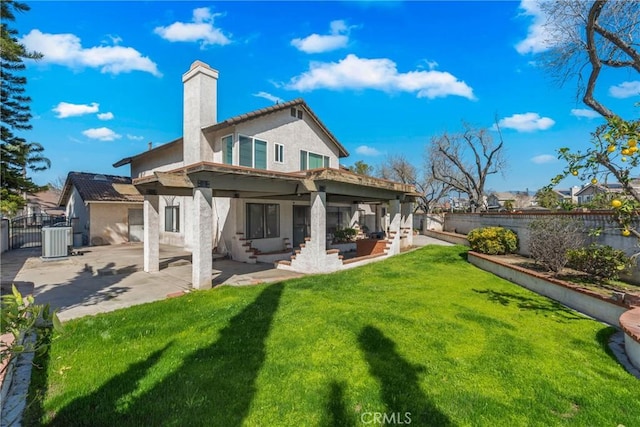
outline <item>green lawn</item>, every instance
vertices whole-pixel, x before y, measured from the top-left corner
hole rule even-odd
[[[607,351],[606,342],[613,330],[466,263],[466,248],[432,246],[340,274],[311,276],[278,284],[239,288],[225,287],[66,323],[66,334],[54,338],[50,352],[31,387],[45,390],[43,399],[31,405],[25,424],[81,425],[108,426],[173,425],[268,426],[373,425],[375,411],[407,424],[407,414],[413,425],[528,425],[633,426],[640,420],[640,382],[625,371]]]

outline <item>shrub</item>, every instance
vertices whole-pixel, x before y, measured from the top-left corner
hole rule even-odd
[[[354,241],[357,234],[357,230],[353,228],[344,228],[342,229],[337,229],[334,233],[334,242],[339,243],[343,243],[350,242]]]
[[[32,295],[23,296],[12,284],[12,293],[1,296],[0,327],[0,333],[10,333],[14,338],[12,342],[0,342],[0,364],[20,354],[29,352],[44,353],[48,348],[46,336],[52,328],[62,332],[62,326],[56,313],[51,311],[48,304],[44,305],[34,304],[34,299]],[[22,337],[36,332],[36,342],[22,341]],[[9,366],[5,364],[0,372],[4,371]]]
[[[512,253],[516,252],[518,245],[517,235],[511,230],[500,227],[485,227],[475,229],[470,232],[467,237],[471,247],[475,251],[486,254],[497,255]]]
[[[576,249],[572,249],[567,252],[568,266],[576,270],[582,271],[595,278],[616,280],[620,273],[629,267],[631,260],[622,250],[618,250],[606,245],[591,244],[590,246]]]
[[[583,227],[582,223],[566,218],[556,218],[550,217],[530,222],[529,228],[530,234],[529,250],[531,257],[538,263],[549,270],[557,274],[564,268],[567,262],[567,250],[574,249],[583,246],[584,238]]]

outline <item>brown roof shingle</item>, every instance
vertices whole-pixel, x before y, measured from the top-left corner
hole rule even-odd
[[[72,192],[72,188],[75,187],[80,195],[84,202],[141,202],[145,199],[135,188],[132,184],[131,178],[127,177],[80,172],[70,172],[65,183],[59,202],[60,207],[66,204]]]

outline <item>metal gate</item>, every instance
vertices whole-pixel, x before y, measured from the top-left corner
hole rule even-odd
[[[27,216],[17,217],[10,220],[9,237],[9,245],[10,249],[14,249],[34,247],[38,247],[42,246],[42,232],[41,230],[43,226],[68,226],[70,225],[64,215],[56,216],[45,214],[35,214]]]

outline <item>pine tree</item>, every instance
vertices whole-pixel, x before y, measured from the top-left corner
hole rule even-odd
[[[4,0],[0,3],[1,23],[0,65],[1,79],[0,113],[1,131],[0,161],[1,171],[0,194],[0,212],[7,214],[13,214],[25,205],[24,194],[36,192],[45,188],[34,183],[27,175],[27,170],[38,171],[46,169],[50,166],[50,161],[42,155],[44,148],[38,143],[28,143],[25,139],[15,133],[31,129],[30,121],[31,117],[29,104],[32,98],[25,95],[26,77],[19,74],[26,69],[23,59],[38,59],[42,57],[41,53],[27,51],[24,45],[20,44],[17,37],[17,30],[10,28],[8,22],[15,22],[15,12],[27,12],[30,8],[26,4],[10,0]]]

